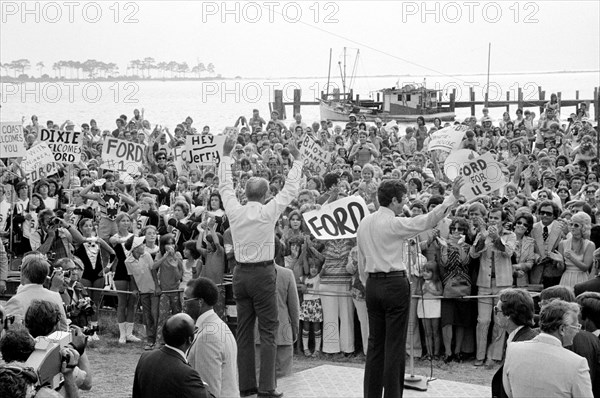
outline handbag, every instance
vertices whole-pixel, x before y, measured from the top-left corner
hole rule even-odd
[[[357,300],[364,301],[366,296],[365,288],[362,282],[358,276],[359,275],[355,275],[353,278],[351,288],[351,292],[352,298],[356,299]]]
[[[545,278],[556,278],[561,277],[564,271],[565,267],[564,263],[554,260],[548,257],[545,257],[539,261],[538,265],[543,267],[542,275],[542,279]]]
[[[471,282],[465,277],[457,275],[449,279],[443,287],[443,298],[460,298],[471,294]]]

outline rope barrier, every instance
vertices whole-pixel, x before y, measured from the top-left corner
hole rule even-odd
[[[412,294],[410,298],[417,298],[425,300],[439,300],[444,299],[448,300],[461,299],[469,299],[492,298],[499,298],[501,294],[481,295],[472,295],[449,298],[440,296],[438,297],[423,297],[420,295],[416,295]],[[305,292],[305,294],[313,294],[321,296],[336,297],[352,297],[352,295],[349,291],[346,295],[346,293],[333,293],[335,292],[316,290],[310,289]],[[528,291],[532,297],[536,297],[540,295],[540,292],[532,291]]]

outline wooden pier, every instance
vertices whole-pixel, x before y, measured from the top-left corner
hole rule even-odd
[[[441,92],[439,94],[438,107],[449,107],[452,112],[459,108],[470,108],[472,116],[476,116],[476,106],[484,106],[488,108],[506,108],[506,112],[510,112],[510,107],[514,105],[521,109],[539,107],[538,117],[543,113],[545,104],[550,100],[546,98],[546,91],[538,86],[538,100],[524,99],[522,88],[518,87],[517,98],[511,98],[510,90],[506,92],[506,100],[489,101],[485,98],[477,101],[473,87],[469,87],[469,101],[456,101],[456,88],[449,95],[449,100],[445,101]],[[301,89],[294,89],[292,102],[283,102],[283,90],[274,90],[274,102],[269,103],[270,111],[277,110],[280,115],[281,119],[287,119],[286,106],[292,106],[292,116],[301,112],[301,106],[319,106],[319,101],[302,101]],[[575,94],[575,99],[562,99],[562,92],[557,92],[563,119],[567,113],[564,108],[572,108],[574,114],[581,103],[586,104],[588,113],[591,109],[589,105],[593,104],[594,112],[593,118],[596,122],[600,122],[600,87],[595,87],[592,99],[580,99],[579,89]],[[336,90],[329,95],[329,99],[344,99],[351,100],[358,105],[377,106],[381,107],[380,96],[378,91],[376,100],[361,100],[358,95],[354,96],[353,92],[345,94]],[[321,91],[321,98],[326,99],[328,95]]]

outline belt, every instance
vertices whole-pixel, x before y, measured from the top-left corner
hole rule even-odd
[[[269,260],[267,261],[258,262],[252,263],[248,263],[238,262],[239,265],[245,267],[265,267],[269,266],[274,265],[274,260]]]
[[[369,278],[385,278],[402,277],[406,277],[406,271],[402,270],[402,271],[381,272],[379,272],[369,273]]]

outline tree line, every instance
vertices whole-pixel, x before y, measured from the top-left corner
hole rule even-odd
[[[187,62],[167,61],[158,62],[152,57],[129,61],[124,75],[122,76],[117,63],[107,63],[93,59],[89,59],[84,62],[68,60],[62,60],[47,66],[42,60],[33,66],[29,59],[20,59],[5,63],[0,63],[0,68],[5,71],[5,75],[22,78],[28,78],[33,77],[26,74],[27,70],[37,69],[40,77],[52,77],[46,72],[53,73],[53,77],[59,79],[84,79],[126,77],[149,78],[164,78],[215,77],[215,66],[211,63],[205,64],[199,61],[194,66],[190,67]]]

